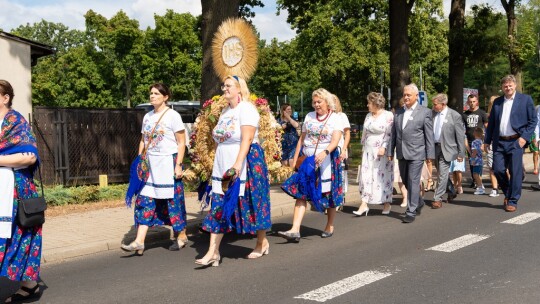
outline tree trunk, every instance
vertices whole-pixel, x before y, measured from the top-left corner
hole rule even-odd
[[[522,66],[521,62],[517,53],[519,52],[516,48],[517,21],[515,13],[515,0],[500,0],[505,10],[507,18],[507,27],[508,25],[507,33],[509,48],[508,52],[510,67],[510,73],[516,77],[516,90],[522,93]]]
[[[212,40],[217,29],[222,22],[228,18],[238,17],[239,11],[239,4],[240,0],[229,0],[225,1],[221,0],[201,0],[202,8],[202,40],[203,50],[202,71],[201,94],[201,103],[209,99],[214,95],[221,94],[220,87],[221,80],[219,79],[214,70],[212,60]]]
[[[412,8],[415,0],[390,0],[389,5],[390,46],[390,73],[391,101],[392,107],[396,108],[403,93],[403,87],[411,82],[410,78],[409,63],[410,59],[408,29],[408,23]]]
[[[463,32],[465,23],[465,19],[464,17],[466,0],[452,0],[451,5],[451,9],[449,17],[449,35],[448,39],[449,47],[449,69],[448,106],[462,114],[463,111],[463,91],[464,79],[465,57],[463,41]]]

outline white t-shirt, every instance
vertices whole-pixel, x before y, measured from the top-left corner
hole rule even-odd
[[[318,121],[316,112],[311,112],[306,115],[304,122],[302,126],[302,132],[306,134],[303,145],[307,148],[311,148],[313,149],[317,146],[317,151],[319,152],[323,150],[330,144],[332,137],[333,131],[337,130],[341,131],[343,130],[339,115],[334,112],[332,112],[326,120]],[[318,147],[317,144],[317,140],[319,140]],[[320,134],[320,140],[319,139]]]
[[[150,155],[172,155],[178,152],[178,145],[176,141],[175,133],[186,129],[179,113],[171,109],[166,112],[154,113],[153,110],[148,113],[144,116],[142,132],[145,144],[148,148],[147,153]],[[156,123],[160,118],[162,114],[164,115],[157,126]],[[156,125],[155,131],[152,133],[152,131]],[[151,133],[152,135],[152,140],[150,138]]]
[[[339,112],[341,113],[335,113],[338,115],[341,125],[341,129],[343,133],[338,144],[338,148],[339,147],[341,151],[343,151],[344,139],[345,133],[345,129],[349,129],[351,128],[350,123],[347,116],[344,112]]]
[[[240,149],[241,137],[241,126],[251,126],[256,127],[253,143],[258,143],[258,129],[260,116],[257,110],[253,104],[246,101],[242,101],[234,108],[226,107],[223,111],[217,124],[212,131],[212,137],[218,145],[216,151],[212,174],[212,192],[222,194],[221,179],[226,171],[233,166],[237,158]],[[242,184],[240,191],[240,196],[244,194],[246,175],[246,161],[244,160],[240,177]]]

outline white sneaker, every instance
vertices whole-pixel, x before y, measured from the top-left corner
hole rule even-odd
[[[483,188],[479,187],[478,187],[474,193],[474,195],[481,195],[485,194],[485,189],[482,187]]]
[[[489,195],[491,197],[498,197],[499,195],[498,191],[495,189],[493,189]]]

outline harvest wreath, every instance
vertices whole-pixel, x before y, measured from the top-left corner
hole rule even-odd
[[[211,176],[215,153],[216,144],[211,135],[213,129],[217,123],[222,111],[229,103],[222,97],[217,95],[203,104],[201,111],[196,119],[191,131],[190,140],[190,144],[191,148],[189,154],[192,164],[190,168],[184,173],[184,179],[191,184],[197,185],[208,181]],[[253,103],[257,109],[260,115],[259,128],[259,141],[265,152],[265,161],[268,167],[270,181],[277,182],[282,181],[289,177],[292,173],[292,168],[282,166],[280,162],[281,156],[281,135],[283,131],[276,121],[269,107],[267,99],[259,98],[255,95],[251,94],[249,101]]]

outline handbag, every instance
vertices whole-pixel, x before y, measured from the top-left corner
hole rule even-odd
[[[47,208],[46,199],[45,201],[44,194],[43,185],[40,166],[38,164],[38,170],[40,179],[41,187],[41,197],[29,198],[26,199],[18,198],[17,218],[19,225],[25,228],[30,228],[41,225],[45,222],[45,211]]]
[[[303,155],[299,155],[295,164],[295,170],[298,171],[307,156]],[[316,145],[314,155],[316,155],[317,148],[322,134],[322,130],[324,129],[324,127],[332,114],[331,112],[330,114],[323,125],[323,126],[321,130],[321,134],[319,134]]]

